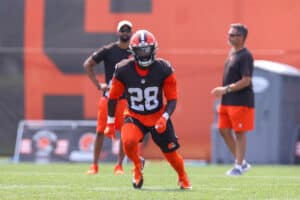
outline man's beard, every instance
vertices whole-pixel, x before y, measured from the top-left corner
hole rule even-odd
[[[120,40],[123,42],[128,42],[130,40],[130,36],[120,36]]]

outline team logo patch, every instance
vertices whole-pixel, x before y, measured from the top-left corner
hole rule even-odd
[[[55,133],[47,130],[42,130],[37,132],[36,132],[33,137],[33,140],[35,144],[35,148],[36,147],[38,152],[42,152],[47,154],[51,153],[54,147],[54,145],[57,139],[57,137]]]
[[[41,130],[37,132],[33,135],[34,146],[36,150],[35,155],[36,162],[41,163],[48,163],[50,160],[51,155],[53,151],[56,147],[57,136],[54,132],[46,130]]]
[[[168,144],[168,149],[172,149],[176,147],[176,144],[172,142]]]
[[[241,124],[240,122],[238,125],[239,128],[242,128],[243,126],[242,122]]]
[[[95,138],[95,134],[87,132],[88,133],[84,133],[81,137],[79,141],[79,149],[83,152],[90,152],[92,151],[94,147],[93,148]]]

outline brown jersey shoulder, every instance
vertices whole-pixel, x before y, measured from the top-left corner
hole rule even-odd
[[[169,61],[165,59],[161,58],[156,58],[156,62],[157,61],[162,64],[166,66],[171,67],[171,65]]]
[[[128,64],[134,61],[134,58],[130,57],[132,58],[123,59],[119,62],[116,64],[116,69],[121,68],[125,66],[130,65]]]
[[[175,71],[173,67],[169,61],[165,59],[161,58],[156,58],[156,62],[160,64],[162,66],[161,69],[169,74],[170,72],[174,72]]]

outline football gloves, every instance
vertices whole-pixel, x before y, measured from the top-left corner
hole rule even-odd
[[[167,121],[169,117],[170,116],[166,113],[162,115],[157,121],[155,125],[155,128],[159,134],[161,134],[165,132],[166,130]]]
[[[115,138],[116,140],[116,134],[115,123],[107,123],[106,127],[104,131],[104,135],[109,138],[114,140]]]

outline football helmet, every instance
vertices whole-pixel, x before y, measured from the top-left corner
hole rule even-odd
[[[129,45],[129,47],[136,61],[140,67],[145,68],[146,68],[153,63],[155,59],[157,46],[157,42],[153,34],[150,32],[146,30],[138,30],[131,38]]]

